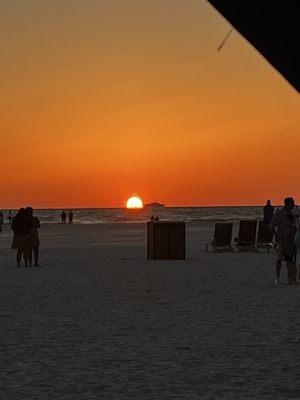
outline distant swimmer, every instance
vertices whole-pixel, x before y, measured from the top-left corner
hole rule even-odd
[[[69,224],[73,224],[73,213],[71,209],[68,215],[69,219]]]
[[[61,223],[66,223],[66,214],[64,210],[61,214]]]
[[[273,217],[274,213],[274,208],[271,204],[271,201],[269,200],[267,200],[267,202],[263,209],[263,222],[269,224],[271,221]]]
[[[40,267],[39,262],[38,264],[39,256],[39,249],[40,243],[38,230],[40,227],[40,222],[38,218],[38,217],[33,216],[33,210],[31,207],[27,207],[26,210],[27,214],[31,220],[30,240],[29,241],[28,261],[30,266],[32,265],[32,257],[34,257],[34,262],[36,267]]]

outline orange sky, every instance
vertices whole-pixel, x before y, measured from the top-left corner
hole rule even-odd
[[[300,127],[299,94],[235,31],[219,54],[216,50],[230,26],[205,0],[101,0],[11,0],[1,5],[0,22],[0,43],[1,51],[0,76],[1,187],[0,208],[11,208],[26,205],[37,207],[97,207],[122,206],[130,195],[139,194],[145,202],[157,200],[168,205],[196,205],[261,204],[269,197],[277,204],[288,194],[300,199],[299,175]]]

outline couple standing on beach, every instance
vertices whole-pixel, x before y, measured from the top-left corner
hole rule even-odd
[[[297,273],[296,260],[298,248],[300,248],[299,214],[293,198],[288,196],[284,201],[284,207],[275,213],[269,225],[270,229],[273,233],[275,237],[275,248],[277,256],[276,265],[276,283],[280,283],[280,275],[282,263],[284,260],[287,264],[288,276],[288,283],[293,284],[297,283]],[[300,270],[299,272],[299,280],[300,278]]]
[[[66,219],[67,215],[65,211],[62,211],[61,216],[61,221],[62,223],[66,223]],[[69,224],[73,224],[73,217],[74,215],[71,209],[68,215],[69,220]]]
[[[17,266],[20,267],[21,261],[23,256],[24,264],[28,267],[32,265],[32,257],[34,257],[35,266],[39,267],[38,261],[39,255],[39,246],[40,244],[38,230],[40,227],[40,222],[38,218],[33,215],[33,209],[30,207],[25,208],[21,208],[13,219],[11,224],[11,228],[14,233],[12,244],[12,249],[17,249]]]

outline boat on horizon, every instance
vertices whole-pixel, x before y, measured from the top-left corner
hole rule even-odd
[[[158,202],[153,202],[151,203],[147,203],[144,205],[144,209],[147,210],[154,212],[156,212],[161,211],[165,209],[165,205]]]

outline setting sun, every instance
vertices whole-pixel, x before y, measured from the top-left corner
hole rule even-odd
[[[129,209],[138,209],[143,208],[143,204],[142,200],[138,197],[132,197],[127,200],[126,207]]]

